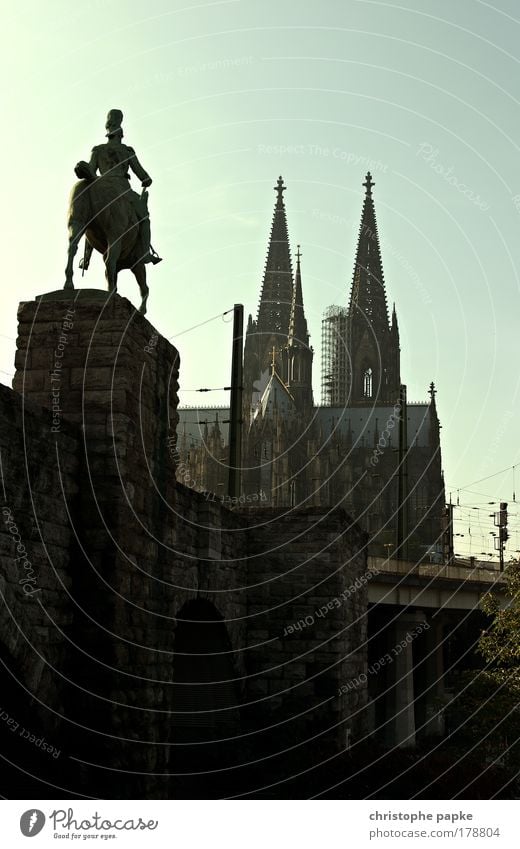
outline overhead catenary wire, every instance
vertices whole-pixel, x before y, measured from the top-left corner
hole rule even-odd
[[[179,392],[192,392],[205,393],[213,391],[230,391],[232,387],[230,386],[226,386],[222,387],[202,388],[195,389],[191,389],[182,388]]]
[[[224,320],[224,316],[234,312],[234,307],[223,312],[219,312],[219,313],[184,330],[167,337],[169,340],[176,339],[184,334],[192,331],[197,329],[218,319]]]
[[[520,459],[514,463],[514,464],[480,479],[473,481],[465,486],[453,487],[452,486],[451,491],[455,491],[460,492],[465,490],[469,490],[473,486],[484,481],[489,480],[499,475],[510,471],[514,472],[515,467],[520,464]]]
[[[493,545],[492,537],[496,537],[495,515],[500,504],[505,503],[516,506],[515,470],[519,462],[513,464],[463,486],[450,486],[445,488],[450,492],[450,504],[455,493],[457,503],[453,505],[453,524],[456,529],[458,556],[472,556],[476,539],[480,538],[481,551],[475,554],[495,560],[499,558],[499,552],[487,550]],[[510,558],[516,558],[520,552],[520,512],[508,506],[508,521],[509,539],[505,553]],[[508,474],[512,474],[512,496],[475,490],[471,488],[483,482]],[[504,490],[504,482],[500,481],[500,490]],[[469,502],[464,503],[467,497]]]

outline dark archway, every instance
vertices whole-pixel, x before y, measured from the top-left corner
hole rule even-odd
[[[225,624],[217,610],[209,601],[195,600],[184,605],[178,615],[175,634],[173,668],[173,724],[174,736],[178,742],[200,742],[209,741],[232,735],[239,729],[239,702],[235,683],[236,673],[234,662],[234,655]]]
[[[170,760],[173,771],[203,771],[217,769],[230,764],[236,757],[236,744],[233,739],[240,733],[239,700],[233,649],[222,617],[209,601],[198,599],[185,604],[178,613],[175,633],[173,667],[173,681],[171,695],[171,738],[172,746]]]

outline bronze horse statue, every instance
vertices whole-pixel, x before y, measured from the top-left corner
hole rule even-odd
[[[68,257],[64,289],[73,289],[73,261],[77,251],[80,239],[85,235],[87,240],[83,269],[87,269],[92,247],[102,253],[105,265],[105,274],[109,292],[117,291],[117,275],[120,270],[129,269],[133,272],[141,292],[141,299],[140,313],[144,315],[149,291],[146,281],[146,271],[145,260],[149,252],[140,235],[141,226],[135,204],[129,199],[129,192],[121,192],[121,179],[106,175],[92,179],[82,179],[74,185],[70,198],[68,221],[69,240]]]

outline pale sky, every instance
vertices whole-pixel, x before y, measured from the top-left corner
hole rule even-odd
[[[396,304],[402,343],[401,375],[410,400],[425,401],[430,380],[436,381],[447,492],[461,490],[456,551],[463,554],[491,551],[491,500],[507,500],[514,515],[512,471],[477,484],[472,483],[520,461],[518,441],[519,394],[520,116],[520,7],[512,0],[489,3],[478,0],[318,0],[226,0],[222,2],[90,0],[77,5],[57,0],[10,3],[2,2],[1,101],[3,124],[3,292],[0,319],[0,379],[8,385],[13,372],[17,303],[63,285],[66,250],[66,212],[74,165],[104,139],[105,116],[110,107],[123,109],[125,137],[155,181],[150,192],[153,243],[165,261],[149,271],[149,321],[180,348],[182,403],[226,403],[225,393],[194,395],[192,388],[229,385],[231,326],[219,319],[189,333],[179,333],[242,302],[247,313],[256,311],[275,196],[272,189],[280,173],[288,186],[285,197],[292,250],[301,243],[304,298],[315,356],[315,399],[320,400],[321,316],[328,304],[346,304],[351,282],[366,170],[372,171],[388,299]],[[77,286],[104,287],[102,260],[97,255],[85,279],[76,271]],[[119,292],[138,304],[137,287],[129,271],[120,275]],[[514,532],[507,552],[520,550],[520,535]]]

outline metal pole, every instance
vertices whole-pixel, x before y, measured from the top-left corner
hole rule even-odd
[[[403,461],[403,493],[404,501],[402,506],[403,512],[403,541],[404,555],[403,559],[409,559],[409,530],[408,511],[409,507],[408,494],[408,438],[407,423],[408,419],[407,410],[407,387],[403,384],[402,389],[403,419],[403,448],[404,452]]]
[[[448,540],[448,565],[451,565],[454,561],[454,539],[453,518],[453,514],[454,506],[451,502],[451,495],[450,497],[449,511],[448,515],[449,519],[448,531],[449,535]]]
[[[242,406],[243,384],[243,304],[234,304],[234,311],[232,358],[230,408],[229,457],[229,472],[228,493],[231,498],[238,498],[241,493],[242,438],[243,411]]]
[[[399,438],[398,457],[398,494],[397,517],[397,544],[396,557],[399,559],[406,559],[408,547],[407,536],[408,532],[407,511],[407,407],[406,385],[400,385],[400,394]]]

